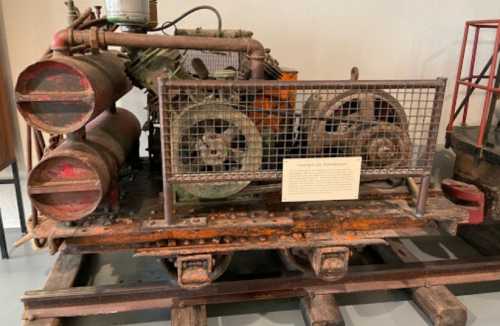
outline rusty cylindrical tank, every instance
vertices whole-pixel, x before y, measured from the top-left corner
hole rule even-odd
[[[103,113],[86,127],[86,137],[82,140],[68,139],[52,152],[47,155],[31,172],[28,178],[28,192],[35,208],[39,210],[42,215],[61,221],[77,221],[93,213],[110,191],[111,184],[117,177],[119,169],[138,143],[140,134],[140,124],[136,117],[128,111],[123,109],[117,109],[116,114],[109,111]]]
[[[38,62],[30,66],[21,73],[16,86],[16,96],[20,113],[30,125],[45,132],[59,134],[65,134],[76,131],[83,127],[107,108],[111,107],[114,103],[131,89],[132,85],[125,73],[125,60],[119,57],[117,53],[109,51],[103,51],[98,54],[67,56],[55,56],[50,59]]]

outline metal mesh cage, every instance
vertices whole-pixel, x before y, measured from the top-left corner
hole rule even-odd
[[[186,50],[183,55],[183,68],[188,72],[195,75],[199,74],[195,67],[197,65],[196,61],[203,63],[209,73],[210,77],[214,77],[214,74],[220,73],[224,71],[233,71],[240,73],[242,68],[241,63],[241,54],[237,52],[218,52],[212,51],[190,50]],[[235,74],[234,80],[239,76]]]
[[[442,79],[413,81],[196,81],[163,81],[162,86],[161,120],[165,178],[171,183],[195,183],[237,181],[281,180],[283,159],[358,156],[363,158],[362,173],[363,178],[382,178],[409,176],[424,176],[430,173],[439,125],[446,81]]]

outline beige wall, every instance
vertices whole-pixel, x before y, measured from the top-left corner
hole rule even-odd
[[[244,1],[224,0],[160,0],[160,20],[172,19],[191,7],[202,4],[212,4],[222,12],[225,28],[241,28],[253,30],[256,38],[272,49],[274,54],[283,65],[298,68],[303,79],[346,79],[352,65],[360,66],[362,79],[427,78],[442,76],[454,78],[464,21],[470,19],[500,17],[500,5],[498,0],[331,0],[248,0]],[[23,68],[38,59],[49,43],[53,33],[66,25],[66,16],[63,0],[2,0],[12,72],[15,79]],[[216,23],[211,13],[204,12],[193,15],[180,25],[184,27],[215,27]],[[136,91],[122,103],[144,117],[142,108],[146,102],[140,92]],[[94,4],[101,4],[105,1],[76,0],[81,9]],[[446,99],[444,116],[447,117],[451,86],[450,82]],[[487,41],[484,45],[489,46],[491,42]]]

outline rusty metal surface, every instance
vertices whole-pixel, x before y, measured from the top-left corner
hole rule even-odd
[[[216,283],[198,291],[191,291],[165,284],[165,282],[144,284],[132,286],[117,286],[79,287],[66,290],[50,291],[27,291],[22,299],[25,307],[25,315],[30,318],[54,318],[97,315],[151,309],[161,309],[184,306],[228,303],[301,297],[307,296],[311,292],[319,294],[331,294],[369,291],[402,289],[444,285],[484,282],[500,280],[500,257],[451,260],[429,263],[423,263],[388,265],[353,266],[342,281],[326,282],[306,275],[301,277],[286,277],[267,279]]]
[[[474,154],[460,145],[458,141],[453,145],[453,149],[456,154],[456,158],[454,170],[455,178],[461,181],[472,184],[478,187],[486,195],[485,215],[486,219],[500,220],[500,187],[498,181],[500,177],[500,158],[498,150],[498,145],[495,147],[498,153],[496,154],[492,152],[484,151],[483,158],[476,162]],[[459,139],[459,128],[455,128],[451,138]],[[465,138],[470,141],[475,138]],[[495,149],[490,147],[490,150]]]
[[[163,219],[162,204],[158,195],[161,190],[161,179],[152,176],[147,165],[133,179],[122,184],[122,198],[119,215],[115,216],[105,212],[98,212],[71,227],[41,216],[39,225],[34,228],[33,233],[36,238],[56,238],[66,239],[67,250],[95,252],[111,250],[136,251],[158,249],[160,254],[171,257],[180,254],[211,253],[263,249],[344,245],[348,246],[387,238],[435,233],[437,229],[436,221],[448,221],[454,223],[465,223],[468,219],[467,211],[451,203],[436,189],[430,190],[427,215],[419,219],[414,216],[414,198],[405,186],[385,189],[378,183],[365,184],[361,189],[361,200],[349,202],[305,204],[280,204],[278,192],[269,193],[242,203],[229,205],[225,203],[209,206],[179,207],[179,214],[186,217],[181,225],[170,227]]]
[[[85,139],[69,139],[46,156],[30,173],[28,179],[28,192],[36,209],[46,217],[62,221],[74,221],[79,220],[93,213],[109,193],[115,191],[110,188],[117,178],[119,170],[132,150],[137,145],[140,134],[140,124],[133,114],[123,109],[117,109],[115,113],[107,112],[103,113],[94,121],[87,125]]]
[[[79,130],[105,110],[113,106],[115,102],[131,89],[131,84],[125,73],[125,60],[115,53],[106,51],[98,54],[69,56],[54,56],[50,59],[44,60],[31,65],[21,73],[16,86],[16,97],[19,111],[25,119],[27,123],[36,128],[49,133],[64,134]]]
[[[443,191],[450,200],[465,207],[469,213],[469,224],[480,224],[484,222],[485,206],[485,194],[479,190],[476,186],[455,180],[449,179],[444,179],[441,184]]]
[[[175,36],[144,34],[109,32],[95,29],[97,30],[74,31],[64,30],[57,33],[54,37],[52,45],[53,50],[66,52],[71,45],[86,44],[92,46],[92,40],[96,40],[98,47],[115,46],[121,46],[133,48],[161,48],[180,49],[203,50],[241,52],[248,54],[250,65],[251,74],[253,79],[262,79],[264,76],[264,68],[265,50],[261,43],[256,40],[248,38],[238,38],[234,39],[226,38],[202,37],[188,36]]]

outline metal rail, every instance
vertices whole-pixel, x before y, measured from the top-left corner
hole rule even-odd
[[[175,308],[184,306],[214,304],[300,297],[306,296],[308,292],[330,294],[402,289],[457,284],[474,283],[500,280],[500,257],[483,257],[468,259],[452,260],[428,263],[417,263],[402,265],[376,265],[352,267],[345,278],[336,282],[325,282],[309,276],[299,277],[284,277],[280,278],[217,283],[198,291],[185,290],[163,283],[153,283],[130,286],[121,286],[117,285],[93,287],[77,287],[64,290],[50,291],[43,290],[26,292],[22,299],[25,307],[25,316],[30,319],[86,316],[155,309]]]

